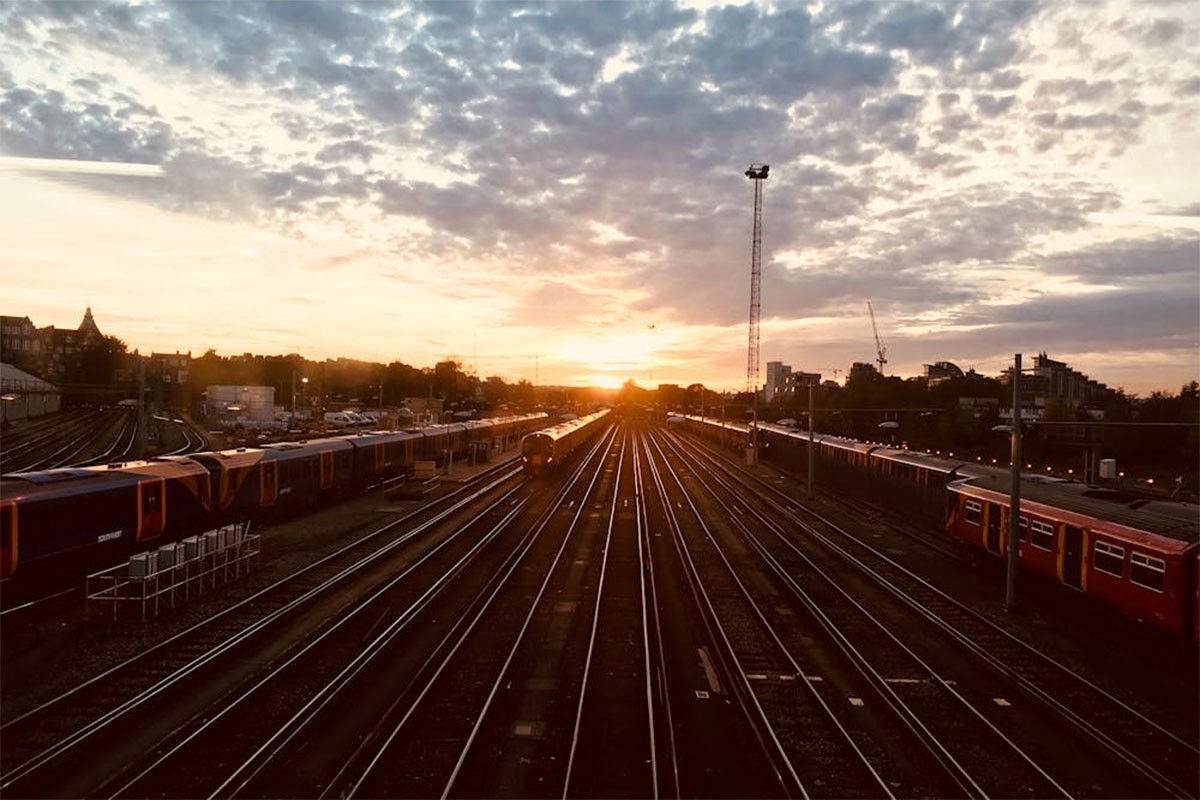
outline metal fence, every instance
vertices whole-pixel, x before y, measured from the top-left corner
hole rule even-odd
[[[259,565],[260,537],[248,533],[248,521],[227,526],[131,556],[128,562],[88,576],[86,584],[86,614],[88,618],[111,615],[114,620],[148,620],[249,573]]]

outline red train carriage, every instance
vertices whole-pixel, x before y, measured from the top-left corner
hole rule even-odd
[[[1179,636],[1196,632],[1197,555],[1200,539],[1200,522],[1195,505],[1133,499],[1116,492],[1075,483],[1023,480],[1021,491],[1019,560],[1024,568],[1096,597],[1125,614],[1155,625]],[[967,545],[999,555],[1008,553],[1009,487],[1002,479],[978,478],[950,483],[951,507],[946,532]]]
[[[115,561],[166,534],[173,537],[199,532],[195,521],[206,519],[212,502],[208,470],[192,459],[182,458],[167,461],[135,462],[98,467],[72,468],[6,475],[0,483],[0,578],[7,579],[15,573],[34,575],[44,568],[49,572],[74,566],[83,569]]]
[[[201,453],[191,456],[211,471],[214,489],[214,524],[257,517],[261,515],[286,513],[341,494],[352,486],[353,446],[341,437],[304,443],[285,443],[265,445],[261,447]]]
[[[373,431],[338,438],[347,442],[353,449],[353,469],[355,488],[359,490],[376,485],[389,478],[411,472],[423,442],[423,434],[418,431]]]
[[[499,440],[509,442],[518,435],[545,425],[546,415],[541,413],[412,431],[383,432],[357,437],[344,437],[160,458],[153,461],[6,475],[0,480],[0,579],[35,580],[35,573],[65,581],[84,569],[107,566],[145,545],[210,529],[223,523],[288,513],[324,500],[349,494],[409,470],[415,461],[441,457],[447,449],[465,454],[468,442]],[[8,584],[7,597],[12,597],[13,584]]]

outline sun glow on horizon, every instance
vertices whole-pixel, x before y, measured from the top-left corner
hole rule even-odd
[[[628,379],[610,374],[590,374],[587,380],[589,384],[602,389],[618,389],[622,387]]]

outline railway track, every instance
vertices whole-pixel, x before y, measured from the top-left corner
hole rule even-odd
[[[13,796],[61,795],[80,796],[95,794],[97,777],[123,773],[111,763],[116,756],[109,749],[113,741],[139,742],[122,736],[135,731],[148,738],[170,719],[187,719],[206,708],[203,702],[215,700],[205,685],[225,686],[230,677],[225,670],[244,675],[263,664],[269,653],[260,643],[264,635],[284,627],[308,625],[333,592],[354,592],[346,587],[356,582],[358,588],[378,581],[390,553],[412,541],[437,521],[503,483],[515,481],[516,473],[511,470],[490,479],[484,487],[467,487],[439,501],[444,507],[424,509],[367,532],[338,550],[222,612],[21,715],[5,721],[0,731],[4,744],[0,775],[0,791]],[[94,770],[62,769],[63,763],[94,765]],[[150,751],[156,742],[146,740],[140,752]],[[277,640],[284,648],[291,638],[284,636]]]
[[[902,797],[1194,796],[1196,749],[1117,699],[1093,693],[1067,671],[913,573],[848,526],[818,515],[761,477],[662,428],[627,420],[578,452],[574,471],[540,483],[504,467],[421,510],[355,535],[346,547],[224,612],[0,726],[0,791],[6,796],[539,796],[741,796]]]
[[[1172,732],[1081,675],[1024,642],[895,562],[891,557],[756,476],[730,468],[720,460],[711,462],[734,492],[771,498],[776,510],[756,516],[760,527],[771,530],[783,549],[758,543],[758,547],[780,580],[800,582],[796,576],[815,566],[806,544],[819,544],[817,550],[833,556],[822,569],[826,584],[839,588],[855,583],[846,577],[847,565],[864,582],[882,588],[887,597],[874,599],[864,609],[875,621],[883,620],[900,629],[908,624],[888,615],[898,607],[923,620],[932,629],[929,635],[937,635],[972,657],[977,666],[954,684],[969,685],[983,669],[989,672],[992,690],[983,689],[981,707],[996,716],[985,700],[990,693],[1001,709],[1023,702],[1032,709],[1030,728],[1047,728],[1047,711],[1067,739],[1098,754],[1070,788],[1054,784],[1061,793],[1082,793],[1097,777],[1095,763],[1112,763],[1106,784],[1126,787],[1126,795],[1195,797],[1199,752],[1186,737]],[[837,599],[827,594],[807,604],[825,611],[838,607]],[[1016,744],[1020,730],[998,733],[1013,741],[1012,749],[1020,755],[1034,746]],[[1062,759],[1047,759],[1057,765],[1072,761],[1069,750]],[[947,681],[941,668],[930,673],[936,680]]]
[[[137,447],[141,423],[138,412],[129,408],[115,408],[106,410],[64,412],[47,419],[23,425],[5,434],[3,449],[0,453],[0,471],[6,474],[57,468],[90,466],[144,457]],[[151,421],[160,439],[169,438],[182,443],[159,455],[181,455],[207,449],[207,440],[185,423],[167,418],[156,418]]]
[[[849,796],[895,796],[859,740],[803,670],[780,625],[771,619],[771,611],[747,586],[745,577],[734,567],[717,520],[710,510],[701,508],[694,487],[687,486],[692,470],[656,443],[653,464],[658,490],[671,514],[671,527],[681,559],[688,564],[689,583],[696,603],[710,623],[730,679],[730,689],[749,715],[757,718],[758,727],[786,791],[806,797],[824,795],[830,778],[838,775],[839,791]],[[691,513],[677,515],[675,508]]]
[[[58,415],[34,428],[22,428],[6,434],[3,450],[0,454],[0,471],[7,473],[29,471],[56,467],[80,465],[99,453],[115,449],[120,435],[127,425],[126,419],[133,413],[126,409],[110,409],[106,411],[69,412],[64,419]]]

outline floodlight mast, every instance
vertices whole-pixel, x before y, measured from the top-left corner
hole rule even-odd
[[[760,341],[761,293],[762,196],[762,182],[767,179],[770,167],[766,164],[752,164],[744,174],[754,182],[755,192],[754,197],[751,270],[751,290],[747,371],[747,383],[753,399],[753,413],[747,461],[751,463],[757,463],[757,419]]]

